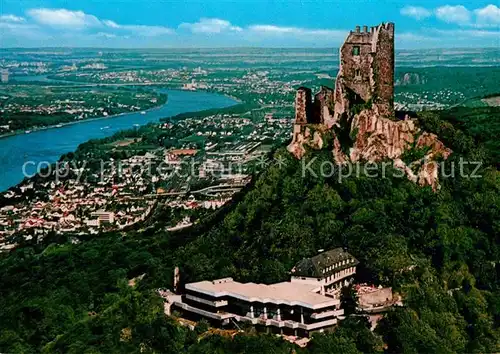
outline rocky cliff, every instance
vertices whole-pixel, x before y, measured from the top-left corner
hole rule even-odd
[[[333,146],[332,157],[337,164],[364,162],[376,162],[386,160],[393,160],[395,167],[403,170],[410,180],[423,186],[428,184],[436,191],[439,187],[437,158],[446,159],[452,152],[440,141],[436,135],[425,132],[420,129],[416,120],[408,118],[398,121],[383,117],[373,109],[365,109],[356,114],[345,114],[340,117],[331,128],[312,128],[307,126],[303,127],[302,131],[296,134],[288,149],[294,156],[300,159],[304,156],[307,147],[314,149],[324,149],[324,134],[330,130],[333,134]],[[415,160],[411,160],[412,154],[408,153],[412,151],[420,151],[420,156]]]

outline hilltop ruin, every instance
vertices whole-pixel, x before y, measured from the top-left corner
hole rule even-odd
[[[438,187],[438,166],[432,159],[438,156],[446,158],[452,153],[434,135],[419,130],[416,120],[407,115],[401,120],[397,119],[394,107],[395,25],[391,23],[383,23],[378,26],[369,28],[357,26],[354,31],[350,32],[340,49],[340,64],[334,90],[324,86],[313,97],[311,89],[302,86],[297,90],[295,101],[295,119],[292,142],[287,149],[297,158],[302,158],[306,151],[306,146],[313,149],[322,149],[326,145],[324,137],[329,132],[333,133],[333,157],[337,164],[364,161],[373,162],[388,159],[394,160],[394,166],[403,170],[411,180],[422,185],[430,185],[435,191]],[[407,166],[401,159],[403,153],[412,148],[423,148],[427,150],[425,158],[412,164],[414,169]]]

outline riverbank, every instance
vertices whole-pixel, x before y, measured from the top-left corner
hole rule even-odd
[[[147,113],[159,109],[164,105],[168,104],[168,94],[165,102],[149,108],[142,110],[126,112],[105,116],[87,118],[75,121],[66,122],[62,122],[46,126],[38,127],[31,127],[1,134],[0,135],[0,139],[3,139],[20,135],[26,135],[31,133],[53,129],[61,128],[72,125],[98,120],[111,119],[128,114],[132,114],[144,111]],[[211,89],[190,91],[191,90],[184,90],[180,88],[171,88],[174,90],[189,92],[203,92],[220,95],[228,98],[236,102],[236,105],[245,105],[244,101],[240,98],[229,94],[215,91]],[[80,82],[77,86],[85,87],[87,84],[99,86],[99,84]],[[131,86],[131,87],[139,85],[139,83],[127,83],[126,86]],[[152,83],[151,86],[158,85],[165,85],[162,83]],[[51,82],[56,82],[57,80],[46,77],[41,78],[49,78]],[[69,83],[61,80],[60,80],[61,85]],[[43,81],[39,81],[39,83],[47,83]],[[111,84],[119,86],[121,84]],[[159,93],[161,89],[156,89]],[[162,117],[166,119],[171,117]],[[191,114],[196,112],[188,112]]]
[[[250,111],[258,107],[256,104],[250,104],[242,102],[237,104],[227,107],[222,108],[210,109],[199,111],[181,113],[177,115],[163,118],[159,121],[164,122],[172,121],[174,122],[185,119],[198,117],[201,118],[218,114],[242,114]]]
[[[44,85],[19,85],[15,84],[1,85],[0,90],[2,97],[1,103],[4,110],[0,125],[4,126],[4,129],[0,129],[0,138],[10,137],[29,132],[58,128],[70,124],[97,119],[113,118],[120,115],[150,110],[168,103],[168,96],[161,93],[161,88],[147,89],[134,86],[123,87],[87,88],[83,85],[70,88],[64,85],[53,88],[43,81],[38,81]]]
[[[62,128],[67,126],[100,120],[116,118],[124,115],[144,112],[147,114],[152,111],[159,109],[164,105],[168,104],[168,94],[165,101],[158,105],[147,109],[134,111],[130,112],[124,112],[112,115],[95,117],[78,120],[64,123],[60,123],[43,127],[31,128],[24,130],[19,130],[3,134],[0,134],[0,139],[6,138],[18,135],[29,134],[35,132],[43,131],[51,129]],[[26,132],[29,131],[29,133]]]
[[[159,92],[168,94],[168,104],[150,109],[144,116],[140,112],[128,113],[112,117],[105,117],[93,118],[71,123],[60,128],[42,129],[34,131],[30,134],[19,134],[0,140],[0,191],[4,191],[21,182],[25,175],[24,167],[28,163],[26,174],[30,175],[37,172],[37,167],[58,161],[61,155],[75,151],[79,145],[90,140],[105,138],[111,136],[117,132],[152,123],[158,123],[161,118],[173,117],[186,112],[204,111],[210,109],[221,109],[237,105],[239,103],[223,95],[198,91],[194,92],[175,90],[162,90]]]

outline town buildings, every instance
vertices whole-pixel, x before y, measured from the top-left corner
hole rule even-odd
[[[182,223],[183,218],[190,217],[197,208],[197,214],[220,208],[230,201],[232,196],[243,188],[251,179],[253,167],[257,161],[264,163],[268,152],[274,142],[281,143],[287,138],[292,121],[282,119],[253,121],[239,115],[215,114],[202,118],[198,117],[185,119],[177,122],[162,123],[150,128],[152,134],[172,137],[168,147],[148,144],[144,152],[142,138],[127,138],[101,145],[102,151],[107,151],[105,155],[99,155],[99,161],[93,161],[92,152],[86,153],[87,164],[76,161],[60,166],[59,174],[52,168],[52,175],[28,180],[0,194],[0,199],[4,204],[0,205],[0,246],[13,244],[22,236],[26,239],[35,235],[40,239],[49,232],[79,234],[98,234],[104,231],[127,229],[149,218],[158,207],[179,211],[179,217],[169,222],[165,229],[174,231],[198,220]]]

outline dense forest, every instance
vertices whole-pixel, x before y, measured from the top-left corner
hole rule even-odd
[[[500,351],[500,248],[500,177],[497,168],[499,149],[494,131],[498,131],[498,111],[461,108],[450,112],[427,112],[419,117],[423,129],[436,133],[454,152],[441,168],[449,175],[453,165],[465,160],[481,163],[478,179],[470,177],[476,165],[465,165],[463,172],[441,180],[441,189],[437,192],[419,186],[388,171],[385,178],[351,177],[339,183],[336,174],[327,178],[318,173],[302,174],[302,162],[294,159],[282,147],[273,153],[286,163],[272,164],[258,175],[246,190],[237,195],[233,203],[190,229],[171,234],[157,227],[142,232],[114,233],[82,238],[81,243],[73,243],[63,237],[49,234],[42,241],[23,244],[16,250],[0,257],[0,352],[68,352],[257,353],[375,353],[480,353]],[[201,323],[192,331],[163,315],[161,299],[154,294],[156,288],[171,286],[174,266],[180,266],[182,283],[232,275],[236,280],[267,283],[287,280],[292,266],[302,258],[333,247],[345,247],[359,260],[358,281],[391,286],[403,296],[404,306],[389,311],[373,333],[364,317],[352,316],[341,322],[333,333],[315,335],[307,348],[302,349],[271,335],[257,335],[249,328],[232,338],[206,333],[206,323]],[[331,161],[331,151],[308,151],[305,160],[314,171],[319,171],[322,161]],[[144,278],[134,287],[128,286],[128,280],[143,274]]]

